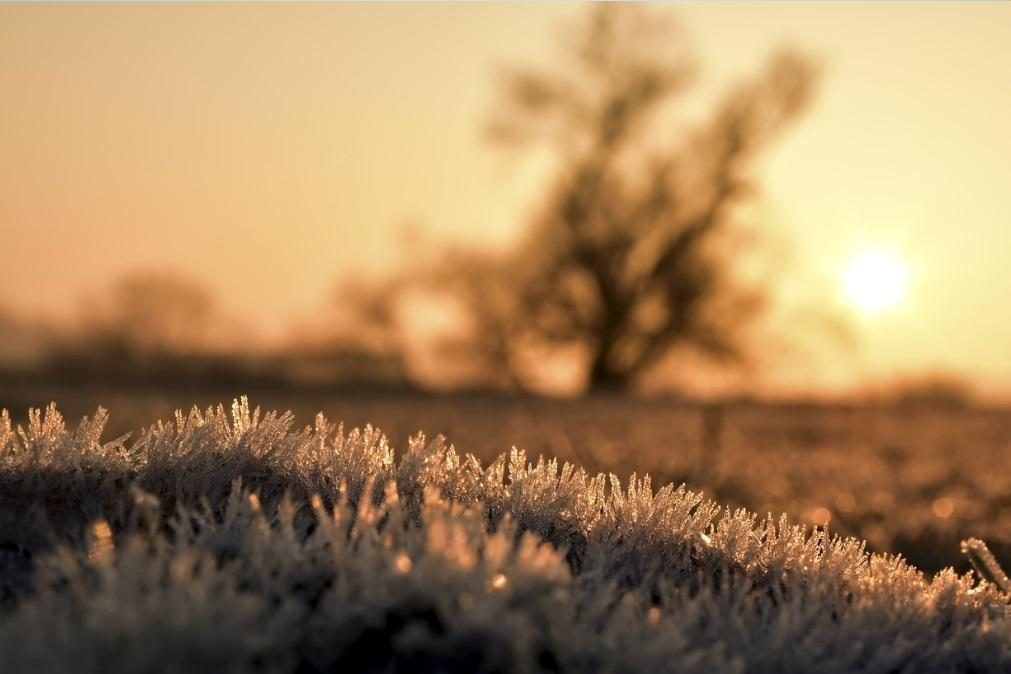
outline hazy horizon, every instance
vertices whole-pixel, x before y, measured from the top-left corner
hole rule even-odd
[[[548,64],[556,55],[558,29],[582,9],[573,5],[46,5],[4,4],[0,6],[0,88],[7,93],[0,115],[0,222],[7,282],[0,290],[0,305],[35,316],[70,316],[83,296],[95,295],[123,273],[139,269],[172,269],[206,284],[222,306],[267,339],[321,311],[340,276],[391,268],[412,252],[401,242],[405,227],[434,246],[453,241],[502,245],[514,239],[538,204],[551,162],[509,158],[482,142],[482,129],[495,102],[496,72],[512,64]],[[1011,279],[1011,86],[1011,5],[681,4],[662,8],[677,17],[697,61],[700,102],[755,70],[770,51],[786,43],[808,52],[822,65],[823,78],[811,111],[760,161],[755,216],[787,250],[790,266],[781,286],[785,298],[838,308],[849,316],[860,351],[840,356],[837,348],[814,345],[812,357],[781,369],[772,390],[832,390],[916,372],[951,372],[972,380],[984,394],[1011,397],[1011,312],[1006,310]],[[890,252],[909,271],[902,297],[884,310],[866,311],[846,299],[846,264],[867,250]]]

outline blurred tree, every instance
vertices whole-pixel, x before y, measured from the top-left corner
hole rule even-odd
[[[501,99],[488,130],[493,140],[511,147],[548,146],[558,160],[559,173],[534,224],[517,247],[502,255],[457,252],[437,274],[443,288],[457,296],[472,328],[466,338],[456,338],[457,350],[468,347],[484,361],[490,381],[523,386],[538,368],[524,356],[532,347],[577,350],[585,361],[586,387],[593,390],[623,390],[676,347],[686,346],[717,358],[744,359],[742,329],[763,305],[762,292],[742,286],[731,273],[742,239],[734,237],[735,207],[752,192],[748,169],[758,153],[803,110],[811,95],[816,71],[808,61],[791,51],[775,54],[757,77],[733,88],[718,104],[708,120],[671,142],[664,141],[655,121],[689,84],[694,69],[665,20],[639,7],[606,3],[593,6],[586,20],[568,40],[567,61],[560,72],[510,72],[504,80]]]
[[[169,272],[146,271],[128,274],[117,281],[105,299],[85,312],[83,348],[97,358],[132,362],[156,360],[182,356],[191,356],[204,352],[210,347],[219,318],[216,305],[209,291],[194,281]]]
[[[402,290],[403,282],[399,277],[383,278],[368,278],[356,275],[346,277],[340,280],[332,295],[335,310],[322,330],[322,340],[332,345],[340,345],[345,348],[378,355],[397,355],[403,352],[402,333],[397,318],[397,297]]]
[[[107,383],[118,381],[151,381],[153,377],[162,382],[235,377],[237,373],[237,353],[224,351],[225,339],[241,333],[222,316],[210,292],[199,283],[171,272],[146,270],[129,273],[117,279],[101,296],[86,298],[80,308],[80,321],[76,329],[60,329],[45,349],[38,375],[56,376],[61,382],[95,380]]]
[[[52,343],[54,335],[51,327],[36,320],[31,320],[0,304],[0,372],[6,372],[30,369],[36,366]]]
[[[928,407],[958,409],[972,406],[975,397],[971,384],[957,374],[942,373],[928,373],[899,382],[890,397],[893,404],[903,407]]]

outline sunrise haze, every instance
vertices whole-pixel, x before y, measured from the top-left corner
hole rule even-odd
[[[515,64],[544,65],[556,56],[559,27],[581,11],[575,5],[34,5],[2,4],[0,13],[0,233],[5,259],[0,304],[30,315],[71,315],[83,296],[98,292],[123,272],[140,268],[173,268],[209,285],[222,305],[269,338],[291,321],[323,309],[338,278],[352,271],[386,270],[412,252],[402,244],[405,228],[425,241],[509,242],[521,231],[549,176],[547,163],[498,153],[482,139],[501,68]],[[784,385],[839,385],[921,370],[962,373],[998,395],[1011,392],[1011,85],[1011,4],[933,4],[688,4],[662,8],[676,16],[700,66],[697,91],[702,100],[755,71],[773,48],[790,44],[814,56],[823,74],[811,111],[759,163],[762,191],[755,214],[790,253],[783,294],[848,311],[860,351],[832,361],[799,365],[783,374]],[[902,265],[901,297],[873,312],[847,299],[847,269],[867,251],[887,251]]]

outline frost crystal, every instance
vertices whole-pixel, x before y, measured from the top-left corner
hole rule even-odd
[[[577,466],[528,457],[517,449],[486,467],[469,455],[460,456],[443,438],[414,437],[399,462],[384,436],[374,428],[347,430],[318,416],[312,426],[296,429],[291,415],[251,410],[243,398],[230,409],[194,410],[148,428],[136,438],[103,443],[104,410],[69,432],[55,407],[32,412],[26,427],[14,428],[6,411],[0,417],[0,544],[5,602],[0,610],[0,672],[293,672],[297,671],[596,672],[898,672],[1011,671],[1011,610],[983,545],[967,540],[965,551],[991,575],[984,584],[947,569],[930,579],[897,557],[868,554],[862,542],[740,510],[731,512],[680,485],[654,489],[647,475],[622,485],[614,475],[591,475]]]

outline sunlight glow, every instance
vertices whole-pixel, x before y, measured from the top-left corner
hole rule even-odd
[[[872,314],[894,307],[901,302],[905,295],[907,275],[907,266],[899,257],[887,251],[875,249],[869,249],[860,252],[852,258],[845,269],[844,280],[844,291],[848,300],[862,312]]]

